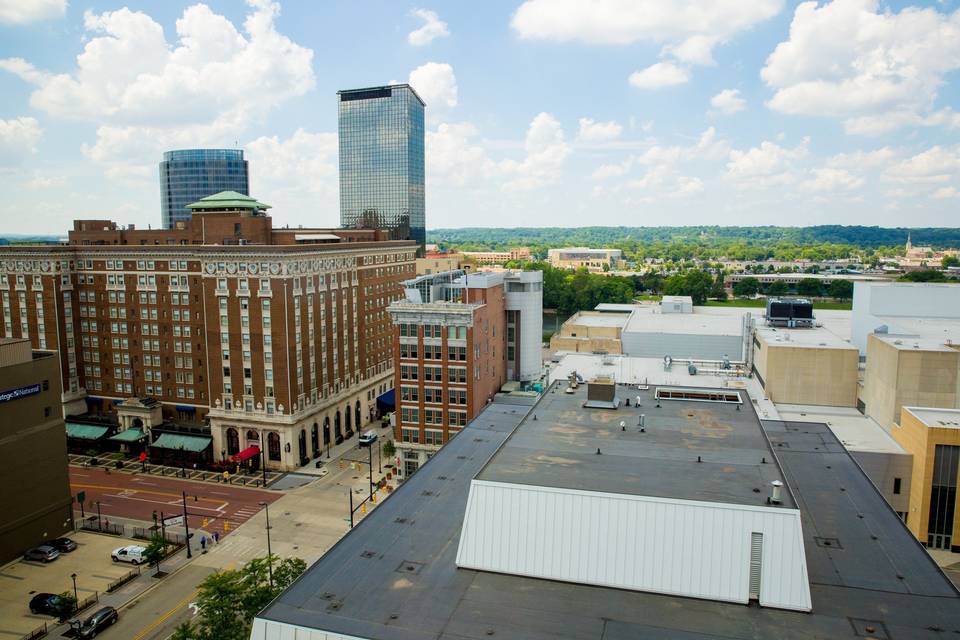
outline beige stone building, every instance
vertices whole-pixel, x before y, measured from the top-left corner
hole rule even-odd
[[[608,353],[617,354],[622,353],[621,333],[631,314],[582,311],[570,317],[551,338],[550,347],[552,352],[560,351],[590,353]]]
[[[548,250],[548,261],[554,268],[575,269],[583,267],[593,272],[600,272],[617,268],[623,262],[623,255],[621,249],[595,249],[583,247],[569,247],[565,248],[552,249]]]
[[[416,275],[426,275],[440,273],[459,269],[468,272],[473,271],[475,266],[475,261],[458,252],[452,252],[450,253],[427,253],[423,258],[416,258]]]
[[[508,249],[496,251],[468,252],[463,252],[463,256],[481,265],[504,265],[508,262],[513,261],[531,261],[531,255],[530,249],[526,247],[514,247]]]
[[[950,343],[940,338],[920,337],[873,333],[867,336],[867,353],[863,387],[860,394],[861,410],[889,431],[899,420],[903,406],[960,408],[960,350],[956,343]]]
[[[926,546],[960,552],[960,522],[958,522],[956,505],[958,476],[958,462],[960,458],[960,410],[904,406],[898,424],[894,425],[892,435],[913,457],[913,467],[910,488],[909,512],[905,520],[908,528]]]
[[[753,341],[753,363],[754,371],[768,398],[777,403],[855,407],[857,399],[859,352],[854,346],[823,327],[796,329],[762,327],[755,329]]]

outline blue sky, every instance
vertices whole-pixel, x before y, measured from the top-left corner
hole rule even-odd
[[[957,110],[960,60],[960,19],[955,0],[922,4],[852,0],[798,3],[779,0],[593,0],[531,0],[411,3],[383,2],[93,2],[53,0],[0,0],[0,186],[5,194],[0,206],[4,233],[62,233],[76,217],[98,217],[144,226],[160,222],[157,164],[165,148],[238,145],[248,151],[253,195],[271,204],[277,224],[332,226],[337,224],[336,90],[410,81],[427,102],[427,228],[463,226],[850,224],[956,226],[960,196],[960,115]]]

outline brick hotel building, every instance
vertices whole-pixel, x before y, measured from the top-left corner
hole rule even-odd
[[[152,455],[183,446],[202,462],[215,462],[263,447],[268,469],[293,469],[319,454],[326,444],[348,438],[375,417],[376,398],[393,387],[393,339],[387,305],[403,296],[402,282],[414,276],[416,242],[387,240],[384,231],[274,228],[263,203],[238,193],[224,191],[192,204],[193,219],[162,230],[139,230],[104,220],[76,220],[66,243],[58,246],[8,246],[0,248],[0,338],[29,338],[34,348],[59,351],[63,390],[62,403],[70,432],[71,416],[107,415],[114,424],[110,433],[139,429]]]

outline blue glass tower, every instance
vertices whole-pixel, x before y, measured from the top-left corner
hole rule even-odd
[[[163,160],[159,166],[161,189],[161,206],[162,224],[164,228],[173,228],[178,221],[188,221],[191,217],[191,212],[186,206],[203,198],[224,191],[234,191],[249,196],[248,162],[244,159],[244,151],[236,149],[188,149],[165,152]]]
[[[424,102],[408,84],[339,91],[339,146],[341,223],[343,227],[375,227],[391,229],[395,238],[412,239],[418,242],[422,251],[425,241]]]

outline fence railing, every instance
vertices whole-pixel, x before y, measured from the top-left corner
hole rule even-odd
[[[99,592],[94,592],[93,594],[83,599],[78,601],[76,609],[73,615],[75,615],[87,608],[99,602]]]
[[[41,625],[41,626],[36,628],[22,637],[21,640],[36,640],[43,637],[47,635],[48,631],[46,622]]]
[[[117,589],[138,577],[141,573],[140,568],[136,567],[124,575],[109,583],[106,589],[107,593],[111,593]]]

